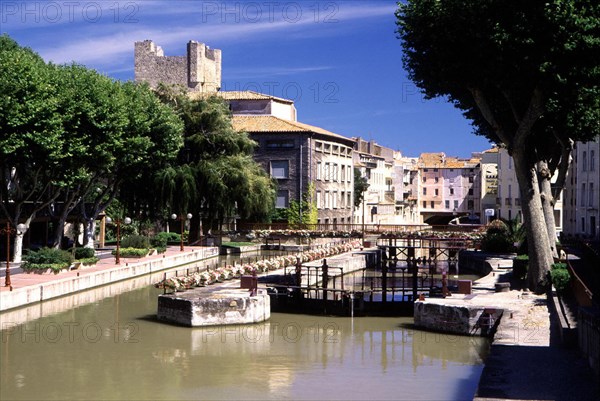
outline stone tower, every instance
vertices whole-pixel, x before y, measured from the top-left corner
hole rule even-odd
[[[149,39],[144,41],[135,42],[135,48],[134,61],[136,82],[146,82],[154,89],[161,82],[168,84],[176,84],[181,85],[192,92],[210,93],[219,90],[221,86],[221,49],[211,49],[203,43],[192,41],[187,43],[187,56],[164,56],[162,48]]]

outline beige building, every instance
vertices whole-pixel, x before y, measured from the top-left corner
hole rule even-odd
[[[573,154],[573,160],[570,167],[564,189],[564,212],[563,219],[564,225],[563,230],[565,234],[598,240],[600,236],[600,221],[599,210],[600,196],[599,192],[600,182],[600,138],[586,143],[577,142]]]
[[[481,198],[480,203],[481,207],[480,214],[482,216],[481,223],[487,223],[496,217],[496,207],[498,195],[498,167],[499,149],[495,147],[481,153],[480,174],[481,189],[480,192]]]
[[[418,191],[419,179],[418,158],[410,157],[403,157],[401,152],[394,152],[394,171],[393,180],[396,204],[396,219],[394,224],[421,224],[422,222],[418,207]]]
[[[522,219],[520,188],[517,180],[512,157],[508,154],[507,150],[503,148],[499,148],[498,153],[498,194],[496,202],[496,217],[510,220],[518,217]],[[554,210],[554,217],[557,234],[562,231],[563,215],[563,204],[562,200],[563,196],[562,193],[556,200]],[[556,175],[551,180],[553,184],[556,179]]]
[[[254,92],[219,92],[218,94],[230,103],[233,116],[234,129],[246,131],[259,144],[253,156],[278,183],[276,208],[288,208],[292,200],[300,202],[304,193],[316,204],[318,212],[317,223],[330,225],[332,229],[337,229],[339,225],[352,223],[353,205],[353,152],[354,140],[318,127],[296,121],[296,110],[292,101]],[[315,187],[313,193],[308,193],[310,183]]]
[[[473,224],[479,223],[480,219],[480,162],[480,158],[462,159],[446,156],[443,152],[438,153],[422,153],[417,164],[419,171],[418,205],[423,223],[434,225],[447,224],[453,220],[460,219],[460,223]]]
[[[359,137],[355,139],[354,152],[354,166],[359,169],[361,176],[366,178],[369,186],[363,197],[363,204],[354,211],[354,222],[358,224],[363,222],[367,224],[394,224],[396,219],[395,199],[395,195],[393,183],[394,165],[394,150],[384,147],[372,141],[366,141]]]

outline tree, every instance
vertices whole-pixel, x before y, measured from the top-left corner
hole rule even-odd
[[[369,186],[367,178],[362,176],[360,171],[358,168],[354,168],[354,205],[355,209],[360,207],[361,203],[362,203],[364,198],[364,194],[367,190]]]
[[[472,121],[475,133],[505,147],[513,158],[521,193],[521,202],[530,255],[528,286],[537,293],[543,292],[548,284],[547,275],[555,253],[555,236],[553,218],[554,200],[563,186],[574,141],[588,141],[600,132],[599,70],[596,56],[599,52],[600,4],[592,0],[573,1],[569,0],[534,1],[506,0],[412,0],[400,5],[396,13],[399,37],[404,51],[404,66],[410,77],[423,92],[426,98],[446,97]],[[550,179],[556,172],[559,178],[555,189],[550,184]]]
[[[256,144],[246,133],[237,131],[233,128],[230,111],[223,99],[212,97],[192,99],[182,89],[161,85],[158,90],[159,97],[166,103],[175,108],[185,125],[184,145],[179,154],[177,160],[159,174],[157,181],[164,204],[168,205],[177,213],[191,212],[195,215],[201,215],[208,225],[205,229],[220,225],[224,219],[237,214],[244,218],[260,220],[267,219],[274,207],[276,192],[276,184],[258,163],[251,158]]]
[[[291,200],[287,212],[287,222],[292,227],[296,225],[309,225],[313,226],[317,224],[318,218],[318,211],[315,198],[314,197],[315,188],[313,183],[309,183],[305,192],[303,193],[301,203],[297,200]]]
[[[160,102],[147,86],[118,82],[79,65],[58,66],[46,63],[30,49],[23,48],[6,36],[1,36],[0,42],[0,164],[3,180],[0,192],[0,206],[3,213],[14,225],[24,220],[27,228],[39,212],[45,209],[55,221],[55,244],[59,244],[67,216],[79,205],[80,214],[86,223],[86,238],[91,247],[95,219],[117,195],[121,183],[138,179],[143,171],[152,171],[153,166],[160,166],[174,157],[181,146],[183,124],[171,109]],[[23,233],[18,233],[15,242],[15,262],[20,259]]]

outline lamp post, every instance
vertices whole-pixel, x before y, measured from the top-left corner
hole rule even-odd
[[[23,224],[17,224],[16,230],[12,228],[9,221],[7,219],[6,228],[0,229],[0,233],[5,234],[6,236],[6,268],[5,283],[5,287],[11,287],[10,270],[10,238],[11,234],[17,232],[22,233],[26,230],[26,226]]]
[[[183,239],[184,229],[184,222],[188,220],[192,219],[193,215],[191,213],[187,213],[187,215],[182,215],[178,216],[177,214],[172,214],[171,217],[174,220],[179,220],[180,222],[180,251],[184,251],[184,243]]]
[[[127,217],[126,216],[123,220],[119,219],[115,220],[117,230],[116,237],[116,247],[115,262],[116,264],[120,264],[120,227],[121,223],[128,224],[132,222],[131,218]],[[106,218],[106,222],[110,224],[113,220],[111,218],[107,216]]]

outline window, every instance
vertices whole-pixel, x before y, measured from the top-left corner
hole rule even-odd
[[[581,232],[584,233],[585,233],[585,217],[581,217]]]
[[[317,209],[321,209],[322,207],[322,202],[321,191],[317,190],[319,191],[316,191],[316,203]]]
[[[289,192],[286,190],[280,190],[277,192],[276,207],[277,208],[287,208],[289,205]]]
[[[423,201],[423,208],[426,209],[427,207],[427,202],[425,201]]]
[[[582,171],[587,171],[587,152],[585,151],[583,151],[582,156]]]
[[[475,209],[474,208],[474,201],[472,200],[468,200],[467,205],[468,205],[468,209],[471,210]]]
[[[342,182],[346,180],[346,176],[345,165],[341,165],[341,174],[340,179]]]
[[[423,195],[427,195],[427,188],[423,188]]]
[[[347,192],[347,201],[346,206],[347,208],[351,208],[352,206],[351,196],[352,196],[351,192]]]
[[[438,183],[439,181],[439,177],[435,177],[434,180],[435,183]]]
[[[512,164],[513,160],[512,157],[509,157],[508,162],[508,168],[509,170],[512,169]]]
[[[428,172],[428,169],[426,168],[422,170],[425,172]]]
[[[333,174],[332,181],[338,182],[339,181],[338,170],[338,164],[333,164]]]
[[[271,175],[273,178],[280,179],[285,179],[289,178],[289,161],[285,160],[281,161],[271,161]]]
[[[586,198],[586,185],[584,182],[581,187],[581,206],[585,206]]]
[[[595,203],[594,200],[595,196],[594,195],[594,185],[593,183],[589,183],[589,187],[588,192],[589,195],[588,204],[589,207],[593,207]]]
[[[449,191],[450,195],[454,195],[454,189],[453,188],[449,188]]]
[[[271,150],[280,149],[289,149],[294,148],[294,141],[292,140],[267,140],[266,143],[266,148]]]
[[[469,188],[468,193],[468,195],[473,195],[473,188]]]
[[[434,201],[430,201],[431,210],[432,209],[434,209]]]
[[[434,191],[436,197],[437,196],[439,195],[439,189],[436,188]]]
[[[475,182],[474,181],[474,177],[473,176],[469,176],[468,178],[468,182],[471,183]]]
[[[438,168],[434,168],[433,170],[434,172],[438,172]]]
[[[454,204],[453,205],[454,209],[458,209],[459,205],[458,200],[454,200]]]
[[[425,183],[426,183],[427,179],[426,177],[423,177],[422,182]]]
[[[338,193],[337,191],[333,191],[332,194],[332,207],[333,209],[337,209],[337,203]]]
[[[323,206],[327,209],[330,208],[330,193],[329,191],[325,191],[325,206]]]
[[[511,198],[512,198],[512,186],[510,183],[508,186],[508,197]]]
[[[350,165],[348,165],[347,168],[347,182],[351,182],[352,181],[353,173]]]
[[[322,180],[322,162],[317,162],[317,166],[316,179],[318,180]]]
[[[445,200],[445,209],[449,209],[450,207],[450,202],[449,200]]]
[[[345,191],[341,191],[340,194],[340,208],[345,208],[345,199],[346,201]]]
[[[595,171],[595,152],[594,150],[590,150],[589,170],[590,171]]]
[[[325,181],[329,181],[330,179],[330,163],[328,162],[326,162],[324,166],[324,179]]]

